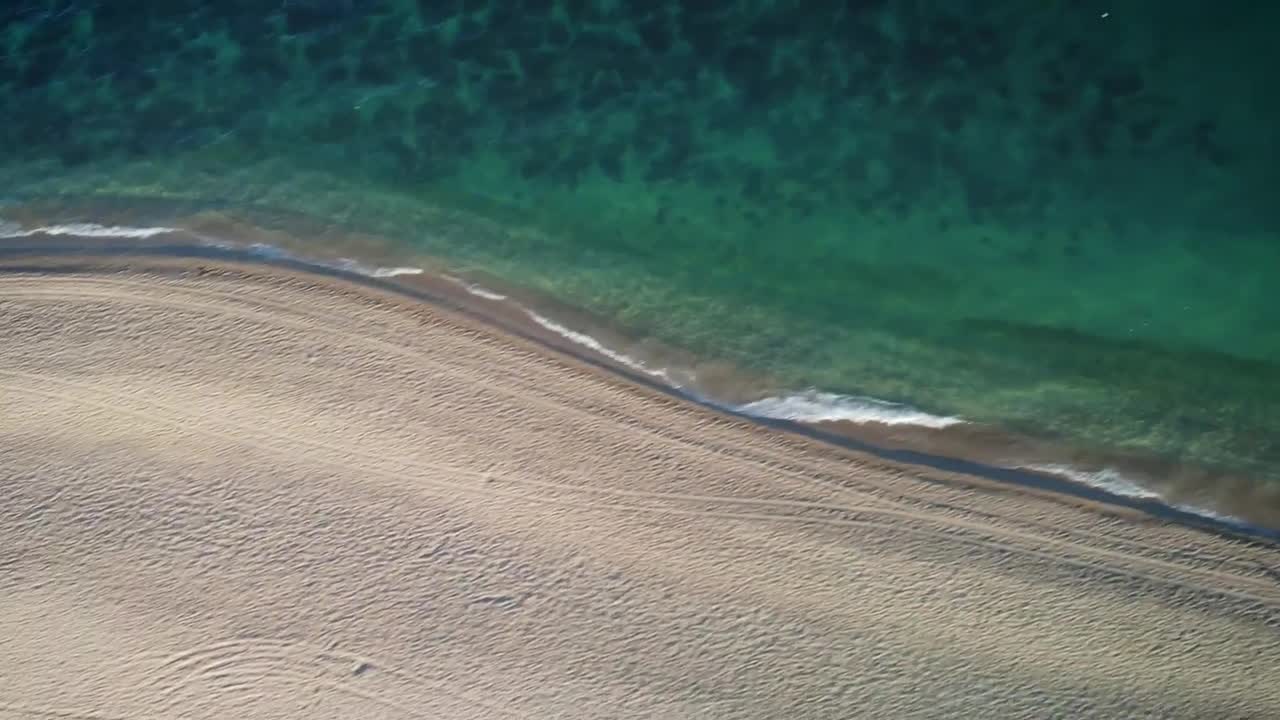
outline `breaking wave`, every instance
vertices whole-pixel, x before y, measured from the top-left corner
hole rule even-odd
[[[503,301],[509,299],[506,295],[492,291],[457,277],[449,275],[443,275],[442,277],[463,287],[469,293],[487,300],[498,301]]]
[[[1088,471],[1065,465],[1047,464],[1026,466],[1025,469],[1065,477],[1075,482],[1104,490],[1117,495],[1141,499],[1159,499],[1158,493],[1142,487],[1117,471],[1110,468],[1094,471]]]
[[[939,429],[964,423],[962,418],[931,414],[906,405],[865,397],[808,390],[803,392],[783,396],[767,398],[748,403],[739,407],[739,411],[755,416],[804,422],[823,422],[840,421],[858,423],[876,423],[888,425],[910,425]]]
[[[680,386],[666,370],[651,368],[641,361],[609,348],[590,335],[573,330],[527,308],[525,311],[531,319],[544,328],[553,332],[612,360],[632,369],[663,379],[674,386]]]
[[[350,258],[339,258],[335,260],[326,260],[299,256],[275,245],[264,243],[255,243],[244,245],[196,235],[205,245],[226,249],[247,251],[258,256],[271,259],[294,260],[303,261],[317,266],[326,267],[375,278],[387,278],[406,275],[419,275],[425,272],[422,268],[407,266],[370,266]]]
[[[24,228],[16,223],[0,220],[0,238],[18,238],[38,235],[61,236],[77,236],[91,238],[146,238],[180,232],[178,228],[162,227],[109,226],[93,223],[75,223],[44,226],[33,228]]]
[[[1166,498],[1156,491],[1146,488],[1112,468],[1104,468],[1100,470],[1084,470],[1067,465],[1053,464],[1024,466],[1026,469],[1060,476],[1081,484],[1101,489],[1116,495],[1147,500],[1156,500],[1181,511],[1220,521],[1236,524],[1245,522],[1237,517],[1217,512],[1201,506],[1169,502]]]

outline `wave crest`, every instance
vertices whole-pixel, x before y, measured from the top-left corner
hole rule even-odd
[[[822,392],[813,389],[798,393],[762,399],[739,406],[739,410],[750,415],[801,422],[823,422],[840,421],[858,423],[876,423],[888,425],[910,425],[938,429],[964,423],[963,419],[957,417],[934,415],[906,405],[865,397]]]
[[[675,386],[680,387],[670,376],[667,371],[649,367],[639,360],[609,348],[592,336],[573,330],[531,310],[524,310],[532,320],[544,328],[625,366],[653,376],[662,378]]]
[[[108,226],[95,223],[75,223],[44,226],[27,229],[16,223],[0,220],[0,238],[18,238],[38,235],[63,236],[67,235],[94,238],[148,238],[160,235],[181,232],[179,229],[167,227],[150,227]]]
[[[1116,470],[1109,468],[1093,471],[1083,470],[1066,465],[1048,464],[1046,465],[1027,465],[1025,469],[1061,476],[1081,484],[1098,488],[1117,495],[1141,499],[1156,499],[1160,497],[1158,493],[1142,487]]]

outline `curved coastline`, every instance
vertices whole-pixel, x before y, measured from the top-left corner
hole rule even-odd
[[[461,290],[427,274],[394,276],[435,296],[435,303],[353,276],[253,259],[122,250],[113,256],[66,253],[6,258],[0,276],[0,333],[4,338],[0,425],[1,558],[0,654],[14,677],[0,693],[0,706],[53,715],[236,717],[420,717],[780,717],[799,708],[816,717],[936,717],[940,696],[957,715],[1013,718],[1050,712],[1078,717],[1260,717],[1275,704],[1280,586],[1271,542],[1213,533],[1125,510],[875,457],[693,402],[556,347],[565,342],[507,305],[520,336],[446,303]]]
[[[145,228],[146,232],[122,233],[23,232],[0,239],[0,272],[28,271],[57,272],[59,267],[73,268],[77,259],[91,266],[94,259],[166,258],[262,264],[344,280],[441,307],[587,365],[668,396],[760,426],[894,462],[1015,489],[1038,492],[1139,513],[1161,521],[1173,522],[1229,537],[1280,544],[1280,530],[1236,519],[1202,513],[1152,495],[1117,493],[1046,470],[1006,466],[918,450],[892,447],[827,429],[820,425],[767,416],[721,403],[670,382],[670,378],[630,366],[572,340],[538,332],[534,323],[520,323],[517,317],[503,317],[441,290],[439,283],[433,288],[423,283],[408,284],[400,277],[418,278],[422,271],[416,268],[394,268],[399,272],[378,272],[355,261],[331,262],[310,259],[264,247],[245,247],[198,237],[180,228]],[[58,259],[57,265],[41,264],[40,258]],[[949,481],[921,476],[936,483]]]

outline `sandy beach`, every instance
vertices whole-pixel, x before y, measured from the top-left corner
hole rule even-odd
[[[1260,718],[1280,716],[1280,554],[1275,544],[1210,532],[1115,508],[890,462],[764,427],[687,403],[453,312],[367,285],[269,266],[137,256],[25,258],[0,267],[0,718],[937,718],[941,717]]]

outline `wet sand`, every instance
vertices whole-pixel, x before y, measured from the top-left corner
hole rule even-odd
[[[0,271],[0,688],[0,717],[761,717],[1269,717],[1280,714],[1280,553],[1273,544],[1200,531],[1146,515],[892,462],[768,428],[688,403],[449,311],[360,283],[263,266],[174,258],[27,258]]]

